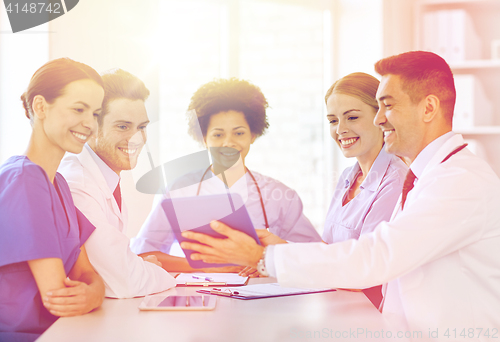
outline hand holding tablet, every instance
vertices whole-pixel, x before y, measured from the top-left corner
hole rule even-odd
[[[242,199],[238,194],[219,194],[216,195],[176,198],[168,198],[162,201],[162,206],[169,221],[177,240],[181,243],[185,241],[190,242],[197,242],[186,238],[182,236],[182,232],[191,232],[202,233],[214,238],[223,239],[227,237],[218,233],[210,227],[210,222],[217,220],[235,229],[244,233],[253,239],[256,243],[260,245],[259,239],[247,211]],[[190,255],[194,252],[190,249],[182,248],[191,267],[196,268],[215,267],[232,266],[235,264],[225,263],[207,263],[201,260],[192,260]]]

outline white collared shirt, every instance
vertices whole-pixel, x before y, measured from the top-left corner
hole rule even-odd
[[[413,172],[417,178],[420,178],[425,168],[430,160],[439,150],[446,142],[456,134],[450,131],[450,132],[444,134],[436,139],[430,143],[422,150],[411,164],[410,168]]]
[[[379,223],[390,219],[401,192],[408,167],[400,158],[386,152],[383,146],[361,185],[359,187],[359,194],[350,201],[344,204],[344,199],[348,194],[349,190],[356,179],[356,175],[360,170],[359,162],[343,171],[337,184],[325,221],[325,228],[323,234],[323,240],[328,244],[345,241],[350,238],[358,239],[360,235],[373,231]]]
[[[110,168],[92,149],[88,144],[84,144],[84,148],[88,151],[99,168],[108,186],[112,193],[114,192],[116,188],[120,181],[119,175]]]
[[[62,161],[58,170],[66,179],[70,188],[75,205],[86,216],[96,229],[85,244],[89,260],[97,272],[102,277],[105,284],[105,297],[122,298],[130,298],[160,292],[176,286],[175,280],[170,274],[160,267],[144,260],[132,252],[129,246],[130,241],[124,233],[127,225],[127,208],[123,201],[121,212],[112,193],[119,181],[119,176],[114,173],[87,145],[79,155],[67,154]]]
[[[268,249],[265,264],[283,286],[300,287],[365,288],[388,282],[384,313],[395,313],[405,316],[410,328],[425,332],[438,328],[443,334],[446,329],[491,329],[500,327],[500,259],[498,249],[500,245],[500,180],[487,163],[471,153],[468,149],[463,149],[445,162],[441,163],[448,154],[465,142],[459,134],[449,137],[432,153],[422,155],[419,161],[423,165],[418,182],[408,194],[404,210],[396,215],[390,222],[383,222],[371,233],[361,236],[359,240],[350,240],[332,245],[312,244],[277,245]]]

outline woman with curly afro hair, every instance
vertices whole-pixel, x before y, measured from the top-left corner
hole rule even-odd
[[[196,140],[209,149],[213,164],[208,168],[191,173],[182,178],[183,187],[176,190],[170,190],[169,197],[180,197],[226,193],[237,193],[243,198],[253,224],[256,229],[268,228],[270,232],[288,241],[301,242],[321,241],[320,237],[308,219],[304,216],[302,203],[297,193],[280,182],[251,170],[246,167],[245,160],[251,146],[258,137],[264,134],[269,125],[266,114],[268,106],[266,98],[258,87],[244,80],[233,78],[215,80],[201,86],[193,95],[188,110],[188,133]],[[135,252],[142,255],[156,255],[167,271],[193,271],[186,259],[172,256],[168,254],[174,239],[168,220],[158,201],[158,205],[153,209],[138,235],[132,242],[132,247]],[[235,271],[232,267],[209,269],[214,272]]]

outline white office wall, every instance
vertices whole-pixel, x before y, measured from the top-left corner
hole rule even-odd
[[[337,17],[336,29],[338,30],[337,37],[337,49],[335,53],[337,60],[335,78],[337,79],[353,72],[364,72],[380,78],[374,71],[374,65],[376,61],[384,57],[384,41],[383,36],[384,24],[384,0],[339,0],[337,7],[338,12]],[[332,151],[334,155],[334,176],[338,177],[340,172],[348,166],[354,164],[357,160],[344,158],[339,150],[336,146]]]
[[[201,46],[190,42],[188,37],[180,49],[173,48],[174,43],[161,28],[170,30],[171,36],[181,36],[179,26],[172,26],[167,16],[160,15],[163,6],[187,6],[195,1],[152,0],[148,1],[130,0],[86,0],[79,3],[72,11],[42,27],[31,29],[36,31],[51,30],[49,35],[27,35],[3,33],[10,30],[2,7],[2,33],[0,37],[0,157],[3,161],[12,154],[21,153],[26,145],[30,128],[17,99],[26,86],[33,72],[49,58],[68,57],[88,64],[100,71],[119,66],[143,79],[152,94],[146,105],[153,124],[150,130],[150,145],[156,162],[167,153],[160,137],[176,132],[185,132],[183,115],[190,96],[198,86],[214,77],[240,76],[261,86],[271,103],[270,115],[271,127],[269,134],[256,141],[248,160],[258,171],[276,177],[297,190],[304,200],[307,214],[321,231],[323,218],[329,203],[329,195],[340,171],[354,160],[345,161],[328,135],[324,104],[324,92],[335,79],[353,71],[373,72],[373,64],[382,54],[382,0],[287,1],[283,0],[235,1],[214,1],[216,12],[202,11],[200,19],[205,26],[190,28],[194,38],[204,35],[214,49],[213,59],[203,60],[196,55]],[[129,236],[135,235],[150,208],[152,198],[134,191],[134,172],[123,174],[125,184],[124,195],[131,212]],[[280,173],[278,165],[266,165],[267,156],[259,157],[272,146],[286,150],[288,145],[296,151],[282,156],[286,172]],[[243,41],[238,44],[234,55],[234,26],[239,25]],[[193,69],[178,68],[178,60],[188,62],[190,57],[193,64]],[[229,15],[234,12],[236,6],[243,19],[239,22]],[[198,1],[198,10],[211,5],[209,1]],[[168,145],[174,154],[180,152],[182,148]],[[136,173],[146,172],[147,165],[141,164]],[[266,39],[278,42],[266,48]],[[290,163],[306,158],[307,162],[298,162],[296,167]],[[293,111],[292,117],[287,117],[287,111]],[[207,26],[216,21],[220,22],[212,27]],[[230,16],[227,22],[218,20]],[[9,115],[16,109],[15,118]],[[266,29],[272,38],[266,38]],[[190,19],[196,19],[194,11]]]
[[[383,4],[383,0],[340,0],[338,10],[340,14],[338,26],[339,32],[339,40],[338,47],[339,51],[338,68],[339,77],[341,77],[352,72],[364,72],[375,75],[374,68],[374,63],[379,59],[383,57],[383,27],[384,21]]]
[[[383,57],[385,57],[398,54],[415,49],[414,39],[415,33],[415,24],[414,20],[415,14],[415,2],[419,0],[383,0],[382,8],[383,14]]]
[[[48,37],[48,25],[46,24],[13,35],[10,26],[5,8],[2,4],[0,8],[0,164],[13,155],[23,153],[26,149],[31,131],[30,123],[25,114],[20,97],[27,87],[30,79],[34,72],[43,64],[48,61],[49,56]]]
[[[156,122],[158,118],[160,96],[158,82],[159,73],[158,60],[153,48],[155,44],[162,44],[161,40],[155,42],[153,34],[157,31],[158,19],[158,1],[121,0],[87,0],[79,2],[76,7],[65,15],[50,22],[50,58],[68,57],[87,64],[91,66],[99,72],[118,67],[130,72],[143,80],[151,93],[146,103],[149,117],[152,122]],[[136,191],[134,173],[129,170],[121,173],[123,197],[129,209],[129,229],[126,233],[132,236],[136,234],[150,210],[153,197]],[[156,147],[159,143],[153,139],[157,136],[154,131],[157,126],[152,126],[150,131],[152,139],[151,144],[153,152],[157,153]],[[144,162],[138,170],[144,172]]]

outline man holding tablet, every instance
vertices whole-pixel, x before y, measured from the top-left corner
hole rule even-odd
[[[129,170],[136,166],[138,156],[146,140],[146,127],[149,122],[144,102],[149,95],[149,91],[141,80],[129,73],[120,69],[114,69],[102,75],[105,91],[102,113],[98,120],[99,126],[97,137],[92,137],[81,153],[68,155],[62,161],[59,170],[68,182],[75,204],[96,228],[85,244],[90,262],[103,279],[106,286],[106,297],[129,298],[164,291],[176,285],[175,279],[161,268],[161,263],[153,256],[142,258],[133,253],[129,247],[129,240],[124,233],[127,225],[127,209],[121,198],[120,181],[120,171]]]
[[[276,276],[281,285],[299,287],[363,288],[384,284],[383,313],[390,312],[402,315],[407,319],[410,328],[426,332],[439,330],[438,339],[444,339],[446,331],[473,331],[477,339],[479,329],[498,332],[500,325],[500,262],[498,250],[500,243],[500,180],[487,163],[469,152],[461,135],[452,132],[453,111],[456,97],[453,76],[448,65],[441,57],[429,52],[415,51],[383,59],[376,63],[375,68],[382,78],[377,94],[380,108],[374,122],[384,133],[385,147],[388,152],[407,158],[412,162],[399,203],[390,222],[382,222],[372,233],[337,244],[308,243],[282,244],[265,247],[256,244],[253,239],[218,222],[212,222],[213,229],[229,238],[221,240],[190,232],[183,233],[184,237],[197,240],[209,246],[184,242],[183,247],[199,251],[192,258],[212,262],[228,262],[257,267],[261,273]],[[260,232],[261,242],[265,245],[280,243],[279,239],[265,232]]]
[[[216,237],[224,237],[210,229],[210,222],[214,220],[219,220],[229,226],[250,236],[258,243],[260,243],[248,212],[241,196],[237,193],[228,193],[226,194],[219,194],[191,197],[169,198],[163,199],[161,205],[177,240],[180,242],[187,240],[180,234],[185,231],[192,231],[207,234]],[[192,251],[188,249],[184,250],[189,266],[197,269],[226,266],[235,266],[232,264],[212,264],[206,263],[201,260],[192,260],[190,257]],[[196,215],[192,214],[196,211]]]

